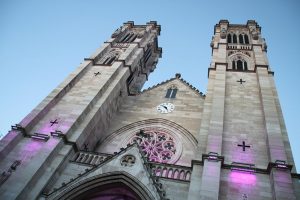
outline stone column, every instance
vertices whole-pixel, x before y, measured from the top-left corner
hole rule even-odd
[[[199,197],[201,186],[201,181],[202,167],[201,167],[199,162],[195,161],[193,161],[192,164],[192,172],[190,181],[190,185],[188,195],[188,200],[195,200],[199,199]]]
[[[213,93],[212,101],[210,118],[208,132],[207,144],[206,149],[206,153],[213,152],[218,153],[220,156],[222,152],[222,139],[224,119],[225,94],[226,64],[216,64],[216,72],[215,79],[213,83],[213,90],[212,95]],[[204,200],[213,199],[218,199],[219,197],[220,178],[221,166],[221,161],[215,162],[211,162],[207,160],[204,160],[203,170],[200,189],[200,199],[206,199]]]
[[[269,155],[271,162],[275,162],[276,160],[280,160],[287,161],[287,157],[283,141],[280,124],[280,120],[275,103],[272,85],[270,81],[271,78],[268,73],[268,69],[265,67],[257,67],[257,75],[261,98],[263,112],[264,114],[265,124],[267,139],[267,143],[269,151]],[[273,188],[274,195],[276,200],[283,199],[296,199],[294,192],[291,175],[289,170],[284,171],[273,168],[271,172],[271,181]]]

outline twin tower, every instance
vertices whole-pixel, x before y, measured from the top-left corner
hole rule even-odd
[[[12,126],[11,130],[0,142],[0,199],[120,199],[149,200],[168,199],[172,200],[225,199],[241,200],[292,199],[300,199],[300,176],[296,172],[285,125],[273,77],[267,58],[267,45],[261,35],[261,27],[252,19],[245,24],[231,24],[226,20],[221,20],[214,28],[214,35],[211,42],[212,60],[209,67],[207,91],[205,95],[182,78],[180,74],[141,92],[144,83],[155,68],[163,50],[157,45],[161,27],[154,20],[144,25],[136,25],[130,21],[117,29],[107,41],[88,58],[56,88],[28,115],[19,123]]]

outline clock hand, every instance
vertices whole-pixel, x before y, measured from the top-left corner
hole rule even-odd
[[[169,109],[167,107],[163,105],[163,107],[167,110]]]

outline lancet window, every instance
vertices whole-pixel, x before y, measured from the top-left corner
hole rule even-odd
[[[130,32],[126,34],[117,42],[122,43],[128,43],[132,42],[137,38],[137,34],[134,33],[134,32]]]
[[[227,35],[227,43],[234,44],[238,44],[236,43],[243,44],[249,44],[249,38],[247,34],[239,34],[238,36],[235,34],[230,33],[228,34]]]
[[[233,60],[232,63],[232,69],[238,71],[247,71],[248,69],[247,62],[243,60],[239,60],[241,59],[237,60]]]
[[[171,86],[171,87],[167,89],[169,90],[167,90],[165,98],[175,98],[178,90],[175,86]]]

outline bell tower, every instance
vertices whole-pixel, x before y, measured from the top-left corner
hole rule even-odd
[[[212,162],[207,159],[204,160],[199,194],[203,199],[273,199],[296,199],[291,174],[295,172],[294,162],[273,77],[274,74],[269,65],[267,57],[267,45],[261,34],[261,27],[253,20],[248,20],[246,24],[231,24],[226,20],[221,20],[215,27],[211,43],[212,51],[212,60],[208,72],[209,79],[207,93],[204,105],[203,119],[198,137],[198,141],[205,141],[203,146],[199,150],[202,155],[212,155],[219,158],[219,161]]]
[[[116,30],[108,40],[92,55],[84,60],[76,70],[68,76],[66,80],[56,88],[28,115],[18,124],[12,126],[12,130],[0,141],[0,167],[1,171],[0,182],[0,193],[1,199],[36,199],[46,184],[55,173],[59,173],[59,168],[65,164],[78,150],[92,150],[110,123],[110,121],[126,96],[135,94],[139,92],[150,73],[154,70],[162,51],[158,46],[157,38],[160,33],[160,26],[155,21],[151,21],[145,25],[136,25],[131,20]]]
[[[154,20],[144,25],[136,25],[130,21],[118,28],[106,42],[92,55],[84,60],[76,70],[62,83],[56,88],[27,116],[20,123],[13,126],[11,131],[0,141],[0,199],[95,199],[112,198],[116,199],[179,200],[183,199],[194,200],[225,200],[229,199],[246,200],[275,200],[295,199],[300,197],[300,176],[296,171],[278,96],[273,78],[274,74],[269,65],[267,57],[267,45],[261,34],[261,27],[251,19],[245,24],[231,24],[226,20],[221,20],[214,28],[214,35],[211,42],[212,56],[208,72],[208,85],[206,95],[201,92],[184,79],[178,73],[172,78],[140,92],[149,75],[155,68],[162,51],[158,44],[157,39],[160,34],[160,26]]]

